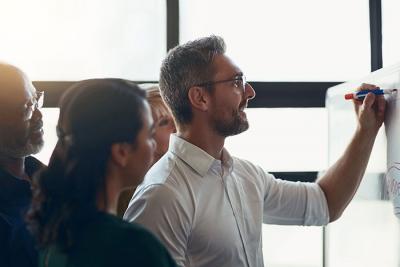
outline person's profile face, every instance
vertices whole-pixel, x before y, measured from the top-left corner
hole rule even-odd
[[[214,57],[213,68],[215,72],[213,79],[214,83],[214,89],[211,93],[211,103],[209,111],[210,120],[215,131],[220,135],[225,137],[238,134],[248,129],[249,125],[245,111],[247,104],[250,99],[254,98],[255,94],[254,90],[248,83],[244,83],[239,87],[236,80],[244,75],[240,68],[228,57],[224,55],[218,55]]]
[[[25,74],[19,71],[15,71],[9,79],[7,90],[4,90],[1,96],[3,98],[0,110],[0,153],[8,156],[20,158],[39,152],[43,146],[43,128],[42,115],[40,111],[36,106],[39,94]],[[0,83],[0,87],[4,85]]]
[[[155,130],[154,139],[156,143],[156,148],[154,154],[154,163],[158,161],[168,150],[169,144],[169,139],[171,134],[176,132],[176,129],[174,121],[171,114],[161,114],[160,116],[156,117],[153,116],[153,118],[155,126]]]

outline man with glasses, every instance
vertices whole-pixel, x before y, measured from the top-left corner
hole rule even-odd
[[[4,63],[0,63],[0,266],[37,266],[37,258],[33,241],[25,226],[24,219],[24,214],[27,210],[31,199],[31,193],[30,184],[32,176],[42,165],[39,161],[29,155],[40,152],[43,145],[43,128],[42,115],[39,109],[43,101],[43,93],[37,91],[28,78],[23,72],[14,66]]]
[[[317,183],[296,183],[277,179],[259,167],[247,161],[232,157],[224,147],[225,138],[246,131],[249,126],[244,110],[251,99],[255,97],[255,91],[246,81],[242,71],[225,53],[225,44],[221,37],[211,36],[180,45],[169,52],[161,67],[160,86],[162,96],[174,115],[178,129],[177,134],[171,136],[169,150],[150,170],[136,191],[125,214],[125,219],[142,224],[159,237],[180,266],[212,267],[235,266],[263,267],[261,231],[263,223],[290,225],[324,225],[338,218],[352,198],[364,173],[376,135],[384,119],[385,101],[383,97],[370,94],[363,101],[355,102],[359,126],[343,156]],[[360,89],[374,89],[376,86],[363,84]]]

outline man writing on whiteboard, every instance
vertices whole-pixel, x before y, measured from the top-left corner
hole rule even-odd
[[[161,239],[180,266],[212,267],[233,266],[263,266],[261,231],[262,223],[289,225],[324,225],[339,218],[355,193],[363,176],[376,135],[384,120],[385,102],[383,97],[370,94],[362,101],[355,102],[358,126],[353,138],[343,155],[316,183],[296,183],[280,180],[250,162],[231,156],[224,147],[225,138],[246,131],[249,126],[245,112],[249,100],[255,97],[255,92],[240,69],[225,53],[225,44],[221,37],[211,36],[178,46],[169,52],[161,67],[160,86],[162,95],[174,115],[178,130],[176,134],[171,136],[169,150],[150,170],[132,198],[124,218],[144,225]],[[376,88],[372,85],[363,84],[359,89],[368,90]]]

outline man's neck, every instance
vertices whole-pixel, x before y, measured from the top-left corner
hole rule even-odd
[[[185,128],[185,130],[177,132],[177,135],[192,144],[200,148],[216,159],[221,160],[222,152],[224,145],[225,137],[222,137],[209,130],[205,129],[205,127],[201,127],[197,128],[192,126]]]
[[[15,158],[4,156],[0,156],[0,168],[4,170],[14,176],[20,178],[24,179],[29,180],[29,176],[26,174],[25,169],[25,157],[19,158]]]

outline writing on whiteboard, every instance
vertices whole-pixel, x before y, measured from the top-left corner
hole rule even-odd
[[[393,162],[388,169],[386,174],[386,178],[387,188],[389,195],[390,199],[393,201],[394,207],[394,212],[399,218],[400,216],[400,162]]]

